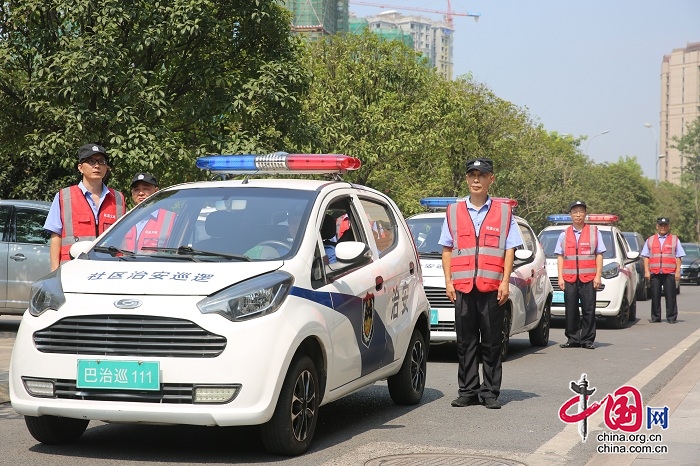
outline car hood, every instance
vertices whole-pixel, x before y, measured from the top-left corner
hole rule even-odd
[[[283,265],[283,261],[248,262],[204,262],[198,263],[181,261],[161,262],[97,261],[79,259],[61,265],[61,282],[64,293],[141,295],[200,296],[209,295],[238,282],[279,269]]]
[[[684,265],[688,265],[688,266],[696,262],[700,262],[700,258],[693,256],[685,256],[681,258],[681,264]]]

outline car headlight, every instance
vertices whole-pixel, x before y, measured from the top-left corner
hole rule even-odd
[[[291,289],[294,281],[293,276],[285,272],[277,271],[272,273],[261,276],[239,283],[201,301],[197,305],[201,313],[218,313],[232,321],[241,321],[270,314],[278,310]]]
[[[689,268],[692,270],[696,270],[700,269],[700,263],[692,263]]]
[[[57,310],[66,302],[60,278],[60,268],[59,268],[33,283],[31,289],[29,305],[29,313],[34,316],[38,316],[50,309]]]
[[[604,266],[602,269],[602,278],[610,279],[618,276],[619,275],[620,267],[618,263],[614,262]]]

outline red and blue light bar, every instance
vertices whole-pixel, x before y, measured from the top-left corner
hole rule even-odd
[[[589,223],[606,224],[611,224],[616,222],[619,220],[619,216],[611,214],[586,214],[585,221]],[[567,214],[556,214],[547,216],[547,221],[551,223],[573,223],[571,215]]]
[[[216,155],[201,157],[196,160],[197,168],[223,174],[306,174],[345,173],[351,170],[358,170],[361,166],[361,161],[357,158],[339,154],[291,154],[284,152],[276,152],[269,154],[261,155],[251,154],[229,155]]]

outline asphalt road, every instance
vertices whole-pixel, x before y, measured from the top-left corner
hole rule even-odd
[[[339,466],[373,464],[473,464],[582,465],[597,457],[598,435],[609,431],[603,423],[603,410],[589,420],[590,437],[583,443],[575,425],[565,425],[558,417],[559,408],[574,395],[569,386],[585,373],[596,393],[590,399],[597,402],[624,385],[632,385],[642,393],[644,407],[700,350],[700,310],[697,305],[700,295],[700,287],[684,286],[679,297],[679,324],[649,324],[650,301],[638,303],[638,320],[622,330],[614,330],[601,323],[598,328],[595,350],[559,348],[558,344],[565,340],[561,326],[552,329],[549,347],[531,348],[526,334],[512,337],[509,358],[505,364],[501,400],[505,404],[501,410],[488,410],[480,406],[453,409],[449,402],[456,397],[456,358],[454,345],[432,347],[428,368],[428,381],[423,402],[415,407],[399,407],[392,404],[385,383],[379,383],[321,408],[316,436],[309,453],[297,458],[278,458],[265,454],[255,428],[214,428],[210,427],[109,425],[93,421],[79,443],[58,447],[38,444],[27,432],[22,419],[8,404],[0,404],[0,464],[88,464],[92,465],[199,464],[225,463]],[[0,320],[0,382],[7,371],[10,345],[17,327],[17,322],[3,316]],[[414,454],[411,459],[383,457]]]

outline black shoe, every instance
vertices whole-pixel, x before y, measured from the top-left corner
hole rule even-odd
[[[662,321],[658,320],[649,319],[648,322],[651,323],[659,323]]]
[[[499,399],[495,398],[489,397],[491,398],[485,398],[483,401],[484,406],[489,409],[500,409],[501,407],[501,403],[497,400]]]
[[[461,396],[451,402],[451,406],[456,407],[464,407],[477,405],[481,404],[478,397]]]
[[[589,349],[595,349],[595,345],[594,344],[589,342],[590,343],[585,343],[581,345],[582,348]]]
[[[577,348],[581,346],[579,343],[575,342],[568,342],[558,345],[562,348]]]
[[[675,324],[678,322],[675,320],[668,320],[668,323],[671,324]]]

